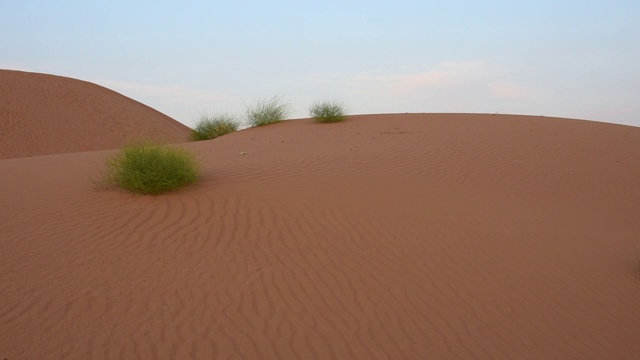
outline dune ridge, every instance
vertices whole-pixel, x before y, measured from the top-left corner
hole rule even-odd
[[[197,152],[204,165],[201,182],[184,190],[156,197],[133,195],[116,188],[96,189],[90,179],[98,175],[110,150],[0,159],[0,359],[423,359],[637,359],[640,352],[640,286],[636,263],[640,250],[638,215],[640,211],[640,128],[586,121],[531,116],[460,114],[351,115],[345,123],[318,125],[308,118],[244,130],[209,141],[181,144]]]
[[[120,148],[129,141],[144,139],[174,143],[187,141],[190,134],[189,128],[173,119],[145,105],[111,90],[89,82],[53,75],[0,69],[0,135],[2,139],[0,143],[0,159]]]

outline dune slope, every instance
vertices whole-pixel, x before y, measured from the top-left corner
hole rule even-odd
[[[89,82],[52,75],[6,70],[0,70],[0,159],[119,148],[131,140],[137,140],[143,137],[152,140],[174,143],[187,141],[190,131],[188,127],[153,109],[113,91]]]
[[[101,359],[637,359],[640,353],[640,276],[635,268],[640,249],[640,185],[640,128],[565,119],[500,115],[411,114],[353,116],[346,123],[319,125],[305,119],[240,131],[214,140],[183,145],[196,150],[205,164],[202,182],[183,191],[156,197],[131,195],[118,189],[96,190],[88,179],[99,171],[107,151],[0,160],[0,335],[0,358]]]

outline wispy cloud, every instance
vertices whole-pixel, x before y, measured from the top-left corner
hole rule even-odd
[[[453,87],[476,81],[487,76],[488,70],[483,60],[475,61],[449,61],[440,63],[426,70],[397,74],[369,74],[365,73],[352,77],[349,82],[353,86],[380,86],[398,92],[414,92],[421,89],[449,87]]]
[[[155,85],[143,84],[123,81],[104,80],[96,82],[102,85],[109,88],[123,93],[150,98],[160,98],[167,102],[176,103],[192,103],[225,101],[228,98],[210,92],[178,85]]]
[[[12,63],[0,63],[0,69],[12,70],[30,72],[34,72],[35,70],[29,67],[16,64]]]
[[[337,84],[342,82],[345,80],[345,76],[337,74],[310,73],[299,77],[296,79],[306,82],[325,84]]]
[[[179,85],[156,85],[125,81],[104,79],[100,80],[89,80],[108,88],[121,93],[126,96],[148,105],[182,122],[188,126],[191,126],[194,118],[198,112],[202,113],[211,108],[226,108],[230,102],[237,101],[233,98],[219,95],[214,91]]]
[[[547,110],[551,96],[535,84],[540,84],[538,79],[528,76],[530,72],[522,71],[516,66],[504,66],[492,59],[472,59],[464,60],[446,61],[427,66],[411,64],[393,69],[387,69],[355,73],[309,74],[298,79],[326,92],[328,88],[337,89],[354,104],[353,108],[361,112],[425,111],[484,112],[499,110],[504,112],[525,113],[537,113],[543,105]]]
[[[449,61],[438,64],[432,69],[425,71],[398,76],[392,79],[393,86],[400,91],[414,91],[423,88],[432,88],[456,86],[475,81],[482,77],[486,76],[487,71],[482,61]]]
[[[537,98],[541,95],[540,91],[536,89],[511,82],[493,82],[487,85],[487,86],[491,93],[496,96],[501,98],[517,100],[525,100]]]
[[[320,84],[333,84],[356,88],[364,88],[376,92],[380,90],[402,93],[413,92],[421,89],[451,87],[462,85],[484,78],[489,74],[489,70],[484,61],[478,60],[474,61],[448,61],[436,64],[430,68],[408,73],[406,69],[398,72],[384,72],[376,71],[353,74],[319,73],[310,73],[297,78],[298,80]]]
[[[640,106],[633,104],[635,105],[617,104],[619,105],[597,106],[595,108],[584,111],[579,114],[580,118],[593,119],[601,121],[612,121],[623,124],[635,126],[639,126],[637,119],[640,112]]]

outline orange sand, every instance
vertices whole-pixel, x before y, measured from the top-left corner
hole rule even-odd
[[[640,359],[640,275],[635,269],[640,249],[640,128],[567,119],[507,115],[405,114],[352,116],[344,123],[322,125],[300,120],[240,131],[214,140],[183,145],[197,151],[205,166],[200,183],[179,192],[154,197],[133,195],[117,189],[96,190],[89,179],[99,173],[108,151],[82,152],[0,160],[0,359],[575,359]],[[50,142],[46,148],[61,151],[89,150],[86,137],[68,133],[48,140],[40,133],[30,143]],[[134,123],[102,111],[103,127],[120,135]],[[133,101],[104,91],[112,106],[130,107]],[[96,94],[81,105],[91,109],[104,99]],[[2,150],[6,157],[30,146],[13,145]],[[59,114],[47,121],[63,128],[68,118]],[[175,126],[177,139],[186,135],[177,124],[162,122],[162,130]],[[51,77],[51,89],[69,80]],[[139,117],[136,124],[155,124],[156,120]],[[169,134],[169,130],[151,131],[150,136]],[[34,107],[41,106],[40,97],[33,97]],[[87,91],[96,85],[81,82]],[[62,91],[49,96],[68,96]]]
[[[128,142],[142,139],[169,142],[183,142],[188,140],[191,131],[188,127],[155,110],[113,91],[91,83],[59,76],[6,70],[0,70],[0,159],[119,148]]]

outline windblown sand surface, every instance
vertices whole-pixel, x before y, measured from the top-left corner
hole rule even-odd
[[[0,69],[0,159],[119,148],[128,142],[143,139],[170,142],[183,142],[188,140],[190,128],[153,109],[113,91],[88,82],[58,76]]]
[[[205,165],[202,182],[183,191],[155,197],[131,195],[118,189],[96,190],[89,179],[102,169],[102,161],[111,151],[87,152],[0,160],[0,359],[571,359],[640,359],[640,275],[636,270],[640,246],[640,128],[574,120],[504,115],[409,114],[353,116],[345,123],[320,125],[305,119],[240,131],[211,141],[184,145],[198,152]]]

